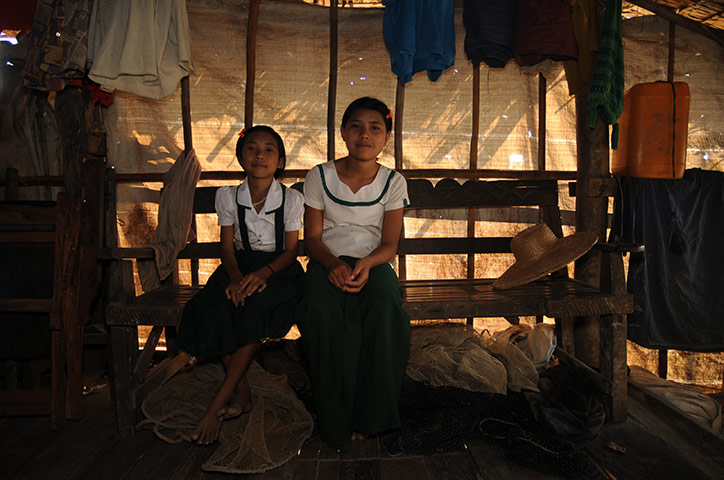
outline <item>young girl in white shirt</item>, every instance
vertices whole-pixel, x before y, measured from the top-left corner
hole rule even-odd
[[[319,165],[308,172],[304,187],[305,200],[304,233],[305,249],[310,259],[300,290],[301,297],[297,312],[302,344],[308,359],[321,439],[338,450],[348,450],[351,440],[400,427],[398,401],[409,350],[410,318],[401,307],[401,293],[398,279],[390,263],[396,254],[403,221],[403,208],[409,203],[405,178],[399,173],[380,164],[377,158],[389,139],[393,116],[385,104],[375,98],[363,97],[351,103],[342,117],[341,133],[349,153],[345,157]]]
[[[178,348],[195,357],[220,356],[226,369],[225,378],[190,438],[201,445],[217,441],[223,420],[238,416],[251,410],[251,393],[246,374],[262,339],[283,337],[294,322],[293,312],[296,305],[296,282],[303,272],[297,258],[299,231],[302,227],[303,197],[299,192],[285,187],[275,180],[285,169],[286,155],[282,139],[271,127],[259,125],[241,131],[236,148],[236,156],[246,174],[246,180],[238,186],[221,187],[217,190],[215,204],[221,231],[221,264],[211,276],[204,288],[191,299],[185,307],[177,339]]]

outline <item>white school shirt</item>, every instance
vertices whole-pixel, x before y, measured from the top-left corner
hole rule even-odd
[[[262,209],[259,213],[253,208],[248,186],[246,182],[242,183],[238,188],[238,196],[236,186],[219,187],[216,192],[215,207],[218,217],[218,225],[223,226],[234,226],[234,234],[235,248],[239,250],[243,249],[238,220],[239,222],[237,203],[242,207],[246,207],[245,218],[251,249],[255,251],[274,252],[276,247],[275,230],[275,211],[282,206],[282,191],[281,186],[277,181],[273,181],[268,192],[266,200]],[[295,231],[302,229],[304,202],[302,193],[287,187],[284,212],[284,231]]]
[[[349,256],[362,259],[380,246],[384,212],[405,207],[409,204],[406,180],[400,173],[381,165],[373,182],[360,188],[357,193],[353,193],[349,187],[340,180],[333,161],[329,161],[310,170],[306,177],[304,185],[304,197],[306,205],[318,210],[324,210],[322,240],[334,256]]]

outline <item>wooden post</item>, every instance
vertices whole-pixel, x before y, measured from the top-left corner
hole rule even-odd
[[[588,102],[588,91],[576,95],[577,145],[577,170],[576,183],[577,187],[576,204],[576,231],[584,231],[596,233],[601,240],[605,240],[606,234],[608,207],[608,196],[588,196],[586,187],[591,179],[610,177],[609,168],[609,127],[598,118],[593,129],[589,127]],[[575,327],[575,350],[580,360],[594,368],[599,366],[600,319],[596,317],[586,317],[577,319]],[[591,285],[598,286],[600,275],[600,252],[591,251],[575,262],[575,279]]]
[[[545,78],[541,72],[539,75],[539,84],[538,101],[539,105],[538,140],[537,170],[541,171],[546,170],[546,118],[546,112],[547,104],[546,100],[547,82]]]
[[[246,56],[246,79],[244,123],[245,128],[253,127],[254,96],[256,48],[259,7],[260,0],[251,0],[249,8],[247,33]]]
[[[667,66],[667,82],[674,82],[675,52],[675,36],[676,26],[672,21],[669,24],[668,61]],[[668,374],[668,349],[660,349],[658,352],[658,374],[660,378],[666,379]]]
[[[193,147],[191,124],[190,102],[189,81],[189,77],[185,76],[180,80],[181,90],[182,119],[184,146],[184,153],[188,154]]]
[[[546,97],[547,84],[546,79],[541,72],[538,76],[538,112],[539,116],[538,121],[538,141],[537,164],[537,171],[546,171],[546,110],[547,106]],[[551,224],[550,220],[544,219],[545,213],[542,209],[539,213],[539,218],[549,225]],[[536,318],[536,323],[543,323],[543,316],[539,315]]]
[[[189,76],[185,76],[180,80],[181,90],[182,120],[184,144],[184,155],[187,156],[193,147],[190,105],[190,97]],[[198,273],[199,269],[199,259],[191,259],[190,263],[191,281],[192,285],[199,285]],[[191,231],[196,231],[196,221],[195,216],[192,216],[192,221],[190,227]],[[175,267],[171,280],[175,282],[178,275],[178,271]],[[195,239],[192,243],[196,243]]]
[[[338,58],[338,19],[337,0],[332,0],[330,7],[330,40],[329,77],[328,100],[327,130],[328,140],[328,153],[327,151],[328,160],[331,161],[335,159],[335,129],[336,101]]]
[[[394,133],[394,147],[395,169],[400,171],[403,167],[403,145],[402,138],[404,102],[404,85],[398,76],[397,82],[394,115],[394,123],[393,127]],[[406,259],[404,255],[398,255],[398,270],[399,278],[403,280],[406,279]],[[403,219],[403,225],[401,234],[401,238],[405,237],[404,217]]]
[[[473,66],[472,116],[472,127],[470,149],[470,153],[469,170],[475,170],[478,166],[478,147],[480,123],[480,64]],[[475,237],[475,229],[477,214],[477,208],[469,208],[467,219],[467,235],[469,239]],[[467,278],[471,279],[475,277],[475,254],[468,254],[467,259]],[[474,323],[474,318],[470,316],[467,320],[467,324],[472,326]]]
[[[19,200],[19,181],[18,170],[14,168],[8,167],[5,172],[4,195],[5,200]]]

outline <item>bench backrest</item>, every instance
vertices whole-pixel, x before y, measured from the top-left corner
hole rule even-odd
[[[430,180],[416,179],[408,179],[408,186],[410,204],[406,209],[406,214],[411,215],[415,211],[434,209],[473,209],[492,208],[496,209],[535,208],[536,221],[545,221],[557,236],[562,236],[560,213],[558,205],[558,186],[556,180],[470,180],[460,183],[453,179],[443,179],[434,184]],[[401,238],[398,255],[429,254],[449,254],[510,253],[510,237],[487,237],[483,238],[450,237],[446,238]],[[220,252],[218,242],[200,243],[192,242],[179,254],[179,258],[189,259],[208,258],[219,258]],[[195,214],[215,214],[214,203],[217,187],[199,187],[196,189],[193,209]],[[304,183],[297,183],[291,187],[301,191]],[[194,272],[196,262],[192,262],[192,278],[197,278]],[[300,242],[300,255],[303,255],[303,242]]]

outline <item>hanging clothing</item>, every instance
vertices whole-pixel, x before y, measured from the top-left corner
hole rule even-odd
[[[398,277],[389,263],[370,268],[368,281],[360,293],[345,293],[335,287],[328,279],[328,270],[311,260],[300,288],[300,301],[297,312],[302,344],[309,364],[321,438],[335,449],[346,450],[350,447],[352,431],[370,435],[400,427],[398,402],[410,346],[410,319],[402,307],[401,290]],[[352,267],[360,257],[366,256],[381,243],[381,229],[385,211],[403,208],[408,202],[406,182],[399,173],[380,165],[375,180],[355,193],[338,178],[333,160],[310,170],[304,183],[305,201],[309,207],[324,211],[322,240],[334,254]]]
[[[573,25],[577,46],[578,55],[576,60],[563,60],[563,64],[569,89],[569,95],[575,95],[589,89],[593,75],[594,64],[598,47],[598,37],[600,29],[597,13],[595,0],[566,0]]]
[[[463,21],[466,31],[464,43],[464,48],[468,58],[476,67],[482,61],[492,68],[503,68],[509,60],[513,57],[516,2],[508,0],[465,0],[463,4]]]
[[[614,221],[611,231],[612,241],[644,245],[645,252],[630,254],[627,288],[634,296],[635,310],[628,317],[628,338],[645,347],[655,349],[674,349],[707,352],[724,351],[724,250],[721,245],[724,235],[724,172],[689,169],[681,180],[650,179],[623,177],[617,178],[617,189],[614,199]]]
[[[296,306],[296,284],[303,271],[299,261],[294,261],[289,267],[270,276],[265,289],[246,298],[244,305],[236,305],[224,295],[230,279],[223,265],[219,265],[202,289],[185,306],[177,338],[178,348],[194,356],[220,355],[234,353],[239,347],[250,344],[265,338],[281,338],[288,332],[294,322],[294,310]],[[266,229],[266,220],[255,219],[252,205],[236,204],[236,219],[231,220],[239,232],[244,248],[236,251],[236,260],[241,271],[245,275],[259,269],[275,260],[284,250],[284,232],[300,230],[302,215],[302,195],[298,192],[281,186],[274,180],[274,190],[280,191],[280,203],[270,202],[277,208],[267,207],[258,213],[273,220],[272,251],[255,250],[251,247],[252,239],[258,239],[260,232]],[[244,198],[240,187],[220,187],[217,191],[216,205],[220,226],[230,226],[229,219],[217,208],[229,198]]]
[[[383,18],[383,33],[385,43],[390,53],[392,70],[404,84],[409,82],[416,73],[427,71],[428,78],[434,82],[439,78],[442,72],[454,64],[455,55],[454,0],[382,0],[385,7]]]
[[[158,0],[150,2],[115,2],[111,25],[95,30],[105,34],[98,49],[94,49],[95,55],[88,76],[94,81],[107,89],[115,89],[154,99],[165,98],[175,91],[181,78],[188,76],[193,69],[191,49],[191,39],[185,0]]]
[[[89,0],[68,0],[61,2],[54,0],[39,0],[36,11],[30,39],[31,46],[26,59],[24,77],[24,86],[41,91],[59,91],[64,89],[71,80],[84,78],[87,55],[86,41],[90,6]]]
[[[531,66],[548,59],[559,61],[564,60],[576,60],[578,52],[571,18],[566,5],[562,0],[517,0],[515,27],[515,33],[514,52],[516,60],[520,66]]]
[[[0,30],[23,30],[32,28],[37,4],[37,0],[12,0],[10,1],[0,1]]]
[[[624,64],[622,38],[622,0],[607,0],[598,52],[596,58],[591,88],[588,98],[589,116],[589,127],[594,128],[599,117],[605,124],[613,126],[611,137],[611,147],[616,150],[618,146],[618,118],[624,110]]]
[[[194,191],[201,174],[201,166],[193,150],[186,156],[183,151],[164,176],[164,185],[159,203],[158,222],[153,241],[149,246],[154,250],[154,260],[138,260],[139,279],[144,291],[149,291],[159,286],[161,281],[167,278],[173,271],[178,253],[186,246],[187,242],[196,238],[196,233],[192,228]]]

